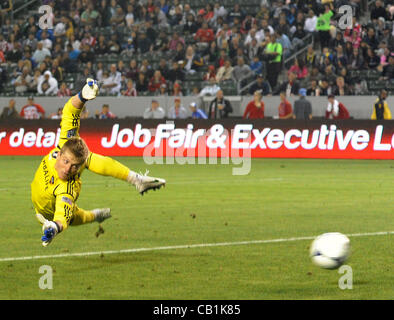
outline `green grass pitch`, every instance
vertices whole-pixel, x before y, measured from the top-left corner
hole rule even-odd
[[[150,175],[167,178],[167,185],[164,189],[141,196],[132,187],[121,181],[96,175],[86,170],[82,176],[83,186],[78,205],[83,208],[111,207],[113,217],[103,223],[104,233],[97,237],[98,223],[70,228],[60,235],[46,249],[41,246],[41,229],[35,218],[30,199],[30,184],[41,157],[0,157],[0,299],[7,299],[187,299],[252,299],[390,299],[394,297],[393,234],[351,237],[352,255],[347,263],[353,270],[353,289],[341,290],[337,284],[342,275],[336,270],[324,270],[313,266],[307,253],[311,240],[239,244],[207,247],[171,248],[172,246],[307,237],[333,231],[349,234],[394,231],[393,200],[394,180],[394,165],[391,161],[257,159],[252,161],[251,172],[243,176],[232,175],[233,165],[146,165],[141,158],[116,158],[136,171],[150,170]],[[49,265],[53,271],[53,289],[39,289],[41,265]],[[164,250],[118,253],[121,249],[171,247]],[[8,260],[3,259],[47,255],[44,259]],[[103,251],[113,252],[93,255],[66,256],[75,253],[95,253]],[[51,256],[65,254],[60,259]]]

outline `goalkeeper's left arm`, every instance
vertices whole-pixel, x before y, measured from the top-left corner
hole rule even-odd
[[[97,85],[97,80],[96,80],[89,78],[86,81],[86,85],[84,86],[80,92],[71,98],[71,102],[74,107],[78,109],[82,109],[85,103],[89,100],[95,99],[97,96],[99,92],[98,83]]]

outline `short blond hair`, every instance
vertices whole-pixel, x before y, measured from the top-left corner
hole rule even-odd
[[[63,152],[68,151],[72,154],[73,154],[77,161],[82,164],[86,161],[89,155],[89,150],[86,144],[82,138],[78,137],[73,137],[71,138],[65,142],[61,149],[60,153],[65,153]]]

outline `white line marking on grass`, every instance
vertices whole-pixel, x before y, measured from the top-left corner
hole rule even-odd
[[[168,246],[145,248],[135,248],[118,250],[114,250],[90,252],[73,253],[69,253],[50,255],[43,255],[19,257],[0,258],[0,262],[13,261],[33,260],[42,259],[58,258],[71,257],[81,257],[99,255],[103,254],[104,255],[128,253],[146,252],[153,251],[167,250],[182,249],[201,248],[210,247],[233,246],[255,244],[260,244],[273,243],[297,241],[309,240],[313,240],[316,236],[307,236],[305,237],[281,238],[277,239],[257,240],[230,242],[214,243],[198,244],[182,245]],[[361,233],[350,234],[346,235],[349,237],[357,237],[372,236],[389,235],[394,234],[394,231],[385,231],[381,232]]]

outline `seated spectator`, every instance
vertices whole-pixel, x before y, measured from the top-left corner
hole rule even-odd
[[[62,82],[60,86],[58,93],[57,91],[57,96],[60,97],[68,97],[72,96],[72,93],[70,89],[68,88],[66,83],[64,82]]]
[[[192,113],[191,116],[191,118],[196,119],[208,119],[208,117],[203,110],[197,107],[197,103],[195,102],[191,102],[189,106],[190,109]]]
[[[36,119],[45,118],[45,111],[43,107],[39,104],[34,103],[34,97],[29,95],[28,99],[28,103],[21,109],[20,116],[21,117],[25,119]]]
[[[14,118],[18,118],[20,117],[19,113],[16,109],[15,105],[16,103],[15,99],[10,99],[9,102],[8,106],[4,107],[0,116],[0,119]]]
[[[99,16],[99,12],[95,10],[94,6],[92,2],[88,2],[88,4],[86,10],[82,12],[81,17],[81,24],[84,25],[96,26],[98,23]]]
[[[212,100],[209,106],[209,108],[208,115],[209,119],[219,119],[228,118],[228,115],[233,112],[233,109],[229,100],[224,98],[224,95],[222,90],[218,90],[216,94],[216,98]]]
[[[294,62],[294,65],[291,66],[288,72],[293,72],[297,75],[297,79],[300,80],[304,79],[306,78],[308,74],[308,70],[303,60],[298,58],[296,58]]]
[[[207,96],[215,96],[219,90],[221,90],[220,86],[218,86],[215,79],[211,78],[209,81],[209,83],[203,88],[202,89],[199,94],[200,97]]]
[[[248,103],[243,114],[243,119],[263,119],[264,117],[264,103],[262,100],[262,96],[261,91],[255,91],[254,93],[253,100]]]
[[[166,84],[162,84],[160,87],[160,90],[158,95],[163,96],[168,96],[169,94],[167,89],[167,85]]]
[[[179,83],[177,82],[175,82],[173,86],[173,89],[172,96],[183,96],[182,88],[181,87]]]
[[[233,68],[231,64],[231,61],[228,57],[225,61],[223,66],[219,68],[217,73],[216,76],[216,81],[219,82],[232,79],[233,72]]]
[[[100,35],[96,44],[94,48],[94,50],[95,54],[100,55],[106,54],[109,53],[108,41],[107,40],[104,35]]]
[[[158,101],[156,100],[152,100],[151,105],[150,107],[145,110],[143,117],[145,119],[163,119],[165,116],[165,112],[163,108],[161,107],[160,106]]]
[[[37,87],[37,91],[39,94],[52,95],[56,95],[58,91],[58,81],[54,78],[49,70],[48,70],[46,71],[45,71],[43,76],[40,77]]]
[[[260,91],[263,97],[264,96],[271,95],[272,93],[272,91],[269,82],[265,80],[263,74],[259,74],[258,73],[256,82],[250,87],[249,92],[250,94],[254,94],[256,91]]]
[[[204,65],[204,61],[203,58],[198,55],[195,51],[193,47],[194,46],[189,45],[186,50],[184,59],[183,63],[183,67],[186,73],[192,74],[200,70],[200,68]]]
[[[323,78],[323,79],[319,81],[319,95],[322,96],[327,96],[332,93],[332,88],[329,83],[327,79],[325,78]]]
[[[328,105],[325,114],[325,118],[328,119],[349,119],[349,113],[347,109],[342,103],[335,99],[335,95],[331,94],[329,95],[328,96]]]
[[[319,96],[320,94],[320,89],[318,85],[318,81],[315,79],[311,79],[310,82],[309,88],[307,90],[307,96]]]
[[[143,93],[148,91],[148,87],[149,83],[146,77],[145,73],[141,72],[138,75],[138,79],[136,83],[136,89],[138,93],[143,92]]]
[[[63,108],[58,108],[58,109],[56,113],[52,113],[49,118],[52,119],[62,119],[62,116]]]
[[[248,76],[252,74],[254,74],[253,73],[250,67],[246,64],[245,65],[244,59],[243,57],[239,57],[237,60],[237,64],[233,69],[232,75],[234,80],[238,82],[242,81],[244,79]]]
[[[216,78],[216,70],[214,65],[209,65],[208,68],[208,72],[205,73],[203,77],[203,81],[209,81],[210,78]]]
[[[116,118],[116,115],[112,113],[109,109],[110,109],[108,104],[103,104],[101,112],[98,110],[97,109],[95,115],[96,119],[112,119]]]
[[[136,97],[137,95],[137,91],[134,87],[134,84],[132,79],[128,79],[127,82],[127,86],[126,90],[125,90],[120,93],[124,96],[132,96]]]
[[[129,63],[129,67],[126,72],[126,78],[131,79],[134,81],[137,81],[139,73],[139,69],[137,64],[137,60],[135,59],[131,59]]]
[[[43,44],[41,41],[37,43],[37,48],[34,52],[32,58],[35,62],[36,63],[38,64],[44,61],[46,56],[52,57],[51,56],[51,52],[46,48],[44,48]]]
[[[341,76],[338,76],[336,79],[336,83],[333,87],[332,90],[332,94],[335,95],[340,96],[347,95],[351,95],[352,93],[352,92],[349,86],[345,83],[345,79]]]
[[[297,79],[297,77],[296,73],[292,72],[289,72],[288,75],[288,81],[282,83],[276,91],[276,95],[277,94],[283,91],[287,93],[286,94],[287,97],[294,96],[298,95],[298,93],[300,89],[300,85]]]
[[[162,84],[166,84],[166,81],[159,70],[156,70],[153,77],[151,78],[149,82],[148,89],[151,93],[158,93]]]
[[[203,22],[202,27],[199,29],[198,30],[195,35],[194,38],[197,42],[205,43],[209,43],[215,40],[215,35],[212,29],[208,27],[208,22]]]
[[[169,110],[168,117],[170,119],[183,119],[187,118],[187,112],[185,108],[181,105],[181,99],[178,97],[176,97],[174,101],[174,106]]]
[[[121,84],[121,74],[118,70],[117,72],[117,68],[116,64],[111,64],[110,69],[110,71],[107,78],[103,80],[103,83],[101,88],[107,91],[107,93],[112,94],[120,94]]]
[[[24,66],[22,70],[22,74],[19,75],[16,79],[14,83],[16,93],[23,93],[27,92],[32,84],[33,80],[33,76],[30,73],[30,68],[26,66]]]
[[[393,81],[394,79],[394,52],[392,52],[389,57],[388,64],[386,65],[382,68],[381,77],[380,79],[383,80],[389,80]]]
[[[260,61],[258,56],[257,55],[252,58],[252,61],[250,65],[250,69],[256,74],[261,74],[263,71],[263,66],[262,61]]]

